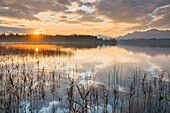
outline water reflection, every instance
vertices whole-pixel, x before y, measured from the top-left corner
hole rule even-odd
[[[73,54],[71,51],[65,51],[60,49],[60,47],[57,47],[53,45],[38,45],[22,44],[15,44],[17,45],[10,44],[6,45],[2,44],[4,45],[0,45],[0,55],[18,55],[25,56],[23,55],[42,56],[69,56]]]
[[[131,109],[133,113],[141,111],[137,109],[140,106],[144,113],[150,110],[155,111],[151,108],[158,108],[162,101],[164,105],[161,110],[168,110],[167,104],[165,104],[169,98],[168,87],[167,88],[169,79],[168,73],[161,69],[163,68],[169,71],[170,67],[170,54],[166,49],[168,48],[161,48],[161,52],[156,50],[158,48],[150,48],[148,47],[144,49],[136,47],[128,47],[108,46],[84,49],[75,49],[60,45],[32,44],[9,44],[1,46],[0,65],[0,82],[2,87],[0,87],[0,97],[2,97],[0,108],[4,110],[3,112],[12,112],[10,111],[19,112],[54,112],[58,113],[63,112],[73,112],[76,108],[80,113],[84,110],[90,112],[109,112],[113,111],[122,112],[127,112]],[[148,104],[152,99],[154,104]],[[139,106],[133,104],[134,100]],[[159,99],[161,98],[166,98],[161,101]],[[148,106],[144,106],[146,102]],[[132,104],[132,108],[128,106]],[[154,56],[152,52],[156,53]],[[162,78],[162,71],[164,76]],[[27,55],[22,56],[23,54]],[[145,77],[146,72],[147,76]]]
[[[108,73],[107,71],[114,67],[116,65],[121,66],[119,67],[123,68],[123,73],[126,74],[129,70],[129,68],[134,67],[141,67],[148,71],[153,71],[150,73],[158,72],[163,68],[167,69],[168,71],[170,68],[170,55],[169,48],[165,47],[165,48],[161,47],[161,48],[146,47],[128,46],[121,45],[117,46],[105,46],[96,48],[86,49],[74,49],[66,47],[64,47],[60,45],[58,46],[54,44],[55,45],[37,44],[7,44],[9,45],[4,45],[0,46],[1,50],[1,55],[9,55],[8,56],[12,55],[13,62],[15,62],[14,59],[18,59],[17,63],[21,59],[14,55],[28,55],[35,56],[35,58],[29,57],[31,56],[26,56],[28,63],[31,62],[35,62],[39,61],[40,64],[39,67],[42,71],[42,69],[51,70],[55,70],[56,66],[60,66],[59,65],[55,65],[62,62],[64,66],[62,67],[67,71],[69,72],[66,73],[74,73],[74,72],[70,72],[70,70],[72,71],[72,69],[80,67],[84,72],[85,73],[91,73],[92,68],[94,68],[95,73]],[[1,56],[1,59],[6,59],[2,56]],[[79,75],[83,75],[82,71]],[[66,68],[71,69],[69,70]],[[2,60],[1,63],[3,62]]]
[[[0,46],[1,63],[5,61],[1,59],[6,59],[8,63],[11,58],[12,59],[14,63],[16,58],[17,62],[21,61],[22,59],[17,57],[19,56],[17,55],[29,55],[24,58],[28,60],[28,63],[32,62],[36,63],[38,60],[40,64],[39,67],[42,71],[42,69],[51,70],[55,70],[56,66],[60,66],[59,65],[55,65],[62,62],[63,68],[70,73],[75,73],[69,71],[73,69],[80,67],[84,72],[85,73],[91,73],[92,68],[94,68],[95,73],[105,73],[116,65],[121,66],[119,67],[123,68],[123,73],[126,74],[131,67],[141,67],[145,69],[146,70],[154,72],[158,72],[163,68],[167,69],[168,71],[170,68],[170,53],[169,48],[165,47],[165,48],[161,47],[161,48],[146,47],[128,46],[121,45],[117,46],[105,46],[96,48],[86,49],[74,49],[66,47],[54,45],[38,44],[10,44],[6,45],[2,45]],[[83,75],[82,71],[79,75]],[[11,57],[8,60],[7,60],[8,57]],[[10,56],[13,55],[13,57]],[[35,57],[30,57],[33,56]],[[68,68],[69,70],[66,69]]]
[[[44,42],[39,43],[37,42],[3,42],[2,44],[8,45],[16,47],[16,46],[21,47],[23,48],[25,45],[25,49],[26,47],[30,48],[32,47],[36,48],[34,47],[38,45],[42,48],[42,47],[45,48],[64,48],[79,49],[88,49],[101,48],[113,46],[116,46],[112,44],[93,43],[74,43],[68,42],[70,43],[63,42],[57,43],[53,42],[55,43],[51,42],[46,43]]]
[[[133,51],[132,52],[137,54],[138,53],[143,53],[147,54],[151,56],[162,55],[170,55],[170,50],[169,52],[170,48],[170,47],[162,47],[164,46],[160,47],[154,47],[146,46],[142,47],[138,46],[126,45],[118,45],[118,47],[123,48],[124,48],[129,51]]]

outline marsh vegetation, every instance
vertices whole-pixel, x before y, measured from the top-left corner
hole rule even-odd
[[[170,99],[170,74],[168,70],[162,68],[159,72],[155,73],[151,73],[147,71],[141,67],[131,67],[128,72],[124,76],[123,70],[120,66],[116,65],[109,69],[107,74],[105,74],[105,82],[100,82],[97,77],[97,74],[95,70],[95,65],[91,66],[89,70],[84,70],[77,64],[71,67],[67,67],[67,64],[58,59],[65,57],[67,59],[71,54],[69,51],[65,52],[57,50],[43,50],[37,53],[35,50],[25,49],[27,50],[10,48],[1,47],[0,59],[0,112],[9,113],[24,113],[22,112],[31,113],[35,113],[37,112],[42,113],[46,112],[47,113],[92,113],[148,113],[169,113]],[[53,60],[51,64],[46,64],[45,60]],[[55,60],[51,58],[54,56]]]

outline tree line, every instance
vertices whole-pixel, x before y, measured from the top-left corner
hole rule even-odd
[[[116,40],[115,39],[109,40],[98,39],[97,36],[89,35],[80,35],[76,34],[70,35],[59,35],[61,34],[53,35],[49,35],[37,34],[39,35],[33,34],[25,34],[11,33],[7,34],[3,33],[0,36],[0,41],[3,42],[3,41],[6,42],[31,42],[29,41],[34,42],[45,42],[43,41],[48,42],[79,42],[83,43],[85,42],[92,43],[90,42],[105,43],[116,43]]]

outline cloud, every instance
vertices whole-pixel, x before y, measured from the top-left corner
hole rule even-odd
[[[87,13],[87,12],[81,9],[77,10],[73,13],[80,15],[88,14]]]
[[[84,5],[85,6],[93,6],[93,4],[92,0],[72,0],[72,2],[74,2],[80,7]]]
[[[8,21],[0,20],[0,24],[10,24]]]
[[[152,27],[157,28],[164,28],[169,29],[170,27],[170,20],[169,22],[170,14],[170,5],[166,5],[158,7],[154,10],[153,11],[151,14],[148,15],[151,17],[151,21],[146,24],[142,24],[140,25],[130,27],[124,30],[137,30],[135,29],[140,30],[144,30]]]
[[[136,26],[132,26],[124,29],[124,31],[129,31],[140,30],[144,30],[150,28],[149,26],[142,25],[138,25]]]
[[[35,16],[35,15],[40,13],[41,12],[51,11],[56,12],[63,12],[68,9],[65,5],[68,4],[68,0],[63,0],[61,3],[61,0],[56,0],[58,1],[52,0],[1,0],[0,3],[0,16],[3,17],[15,18],[17,19],[34,20],[39,21],[40,19],[36,17]]]
[[[86,14],[86,12],[87,11],[78,9],[78,10],[74,12],[75,11],[69,11],[69,9],[68,7],[72,5],[73,2],[77,2],[79,5],[79,7],[84,6],[89,7],[93,5],[92,3],[88,2],[84,2],[77,0],[28,0],[9,0],[7,1],[0,1],[0,17],[5,17],[17,19],[23,19],[33,21],[31,20],[37,21],[41,21],[41,19],[34,15],[40,14],[38,13],[43,12],[48,12],[46,11],[56,12],[61,12],[67,14],[81,14],[82,16],[80,20],[76,20],[78,21],[82,20],[80,21],[95,22],[102,22],[102,20],[98,18],[95,17],[94,13],[92,14]],[[54,13],[53,15],[50,16],[54,16]]]
[[[80,22],[76,20],[72,20],[66,19],[65,18],[58,21],[70,24],[80,24]]]
[[[15,19],[22,19],[32,21],[42,21],[46,22],[47,20],[54,23],[59,22],[64,22],[70,24],[77,24],[84,25],[89,23],[99,23],[106,22],[107,24],[111,24],[116,25],[123,28],[120,29],[123,30],[121,29],[130,30],[142,30],[147,29],[152,27],[161,28],[170,28],[170,24],[169,20],[170,16],[170,0],[0,0],[0,18],[5,17]],[[45,17],[41,18],[40,14],[44,12],[48,13],[50,14]],[[125,27],[127,26],[120,26],[123,24],[127,24],[128,28]],[[2,23],[1,21],[0,23],[3,27]]]
[[[100,18],[99,18],[94,14],[96,13],[87,13],[85,14],[77,20],[81,21],[79,22],[96,22],[94,23],[99,22],[103,22],[104,20]]]
[[[169,27],[170,29],[169,23],[169,19],[168,21],[169,16],[170,8],[169,10],[170,0],[164,0],[166,1],[158,0],[103,0],[97,3],[93,3],[95,11],[99,17],[100,16],[101,16],[108,19],[113,23],[125,23],[132,24],[133,27],[129,27],[129,30],[141,29],[146,29],[149,27],[161,27],[163,26],[168,28]],[[158,20],[158,18],[156,19],[153,18],[153,15],[160,17]],[[133,24],[138,24],[138,26],[133,26]]]
[[[34,20],[39,21],[40,19],[34,16],[35,14],[31,12],[27,11],[23,12],[22,11],[9,8],[8,9],[0,8],[0,16],[2,17],[6,17],[18,19],[19,19]]]
[[[143,0],[125,0],[104,0],[100,2],[95,6],[95,7],[98,14],[110,19],[115,22],[133,23],[138,22],[138,23],[142,23],[149,19],[147,14],[151,13],[151,10],[148,10],[148,6],[143,6],[146,4],[148,4],[148,2],[144,3],[140,1],[145,1]]]
[[[68,16],[63,15],[59,17],[62,18],[58,21],[67,23],[72,24],[80,24],[81,22],[81,25],[86,25],[83,23],[90,22],[96,23],[100,22],[104,22],[104,20],[102,18],[98,17],[97,18],[96,12],[90,12],[80,9],[78,9],[78,10],[70,12],[66,14]],[[71,16],[74,16],[72,17],[70,17],[70,16],[71,13]]]
[[[88,21],[95,22],[102,22],[102,20],[98,18],[94,18],[96,17],[100,17],[101,16],[111,20],[112,22],[117,23],[134,23],[145,24],[149,23],[154,18],[150,17],[154,10],[159,10],[158,8],[162,6],[164,6],[170,4],[170,0],[163,1],[161,0],[92,0],[94,1],[88,0],[1,0],[0,3],[0,16],[22,19],[31,20],[40,20],[39,18],[34,15],[41,13],[40,12],[52,11],[53,12],[60,12],[70,14],[76,13],[77,14],[82,15],[81,19],[79,20],[90,22]],[[88,8],[93,8],[94,12],[92,14],[88,13],[87,15],[87,11],[80,9],[79,9],[75,11],[68,11],[70,5],[71,7],[73,2],[76,2],[78,5],[77,9],[78,8],[85,6]]]
[[[33,30],[30,28],[22,28],[10,27],[0,26],[0,33],[12,33],[10,32],[15,33],[29,33]]]
[[[71,4],[70,0],[57,0],[57,1],[59,4],[71,6]]]
[[[25,27],[25,25],[24,24],[17,21],[5,20],[1,19],[3,20],[0,19],[0,26],[6,26],[4,25],[10,26],[8,25],[12,26],[15,25],[16,27],[16,24],[21,27]]]
[[[90,8],[95,10],[94,11],[90,13],[86,10],[79,9],[69,14],[75,14],[79,16],[78,20],[77,18],[77,23],[78,21],[83,22],[104,22],[104,20],[102,18],[110,20],[110,22],[115,24],[120,23],[127,23],[133,25],[128,28],[124,30],[142,30],[147,29],[153,27],[166,27],[166,28],[170,27],[169,24],[169,19],[168,21],[169,16],[170,8],[169,10],[170,0],[163,1],[161,0],[97,0],[93,2],[88,0],[74,0],[78,5],[78,7],[80,7],[84,6],[90,9]],[[159,18],[156,19],[152,17],[154,16],[161,17],[158,19]],[[138,26],[134,26],[135,23]]]
[[[153,19],[153,21],[151,21],[148,25],[150,26],[164,28],[169,28],[170,26],[170,20],[169,22],[170,16],[170,4],[168,5],[162,6],[155,9],[151,15]]]

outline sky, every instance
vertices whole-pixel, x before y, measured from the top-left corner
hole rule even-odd
[[[40,32],[38,33],[53,35],[58,34],[62,34],[66,35],[75,34],[102,35],[114,37],[121,36],[136,31],[145,31],[152,28],[161,29],[170,29],[170,0],[0,0],[0,33],[29,33]]]

